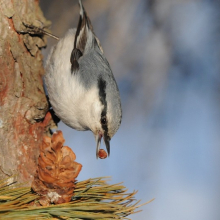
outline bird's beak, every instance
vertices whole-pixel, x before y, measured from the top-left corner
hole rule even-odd
[[[110,155],[110,141],[109,137],[104,135],[104,140],[106,147],[108,155],[109,157]]]
[[[98,159],[99,153],[100,148],[101,140],[103,136],[101,132],[98,132],[96,135],[96,145],[97,143],[96,148],[96,156]],[[109,157],[110,153],[110,138],[108,136],[104,135],[104,140],[106,147],[108,155]]]
[[[99,151],[102,137],[102,135],[99,131],[96,135],[96,144],[97,142],[96,149],[96,157],[98,160]]]

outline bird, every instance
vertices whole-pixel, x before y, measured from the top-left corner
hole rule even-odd
[[[81,0],[79,0],[79,6],[80,10],[77,28],[69,29],[63,38],[59,39],[56,45],[54,45],[49,54],[46,63],[46,70],[44,79],[48,94],[50,103],[56,115],[68,126],[76,130],[81,131],[90,130],[94,134],[96,142],[96,156],[98,159],[98,155],[100,148],[101,140],[103,138],[107,151],[109,157],[110,153],[110,141],[119,128],[122,120],[122,112],[120,95],[117,83],[111,69],[110,65],[105,56],[99,40],[94,32],[93,27]]]

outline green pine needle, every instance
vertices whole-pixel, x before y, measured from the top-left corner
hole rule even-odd
[[[13,182],[13,177],[7,178],[9,179],[0,180],[0,219],[30,219],[28,220],[37,219],[79,219],[77,220],[86,219],[92,219],[96,220],[107,219],[128,219],[127,216],[131,214],[136,213],[138,208],[152,201],[152,200],[142,205],[138,205],[140,201],[134,203],[135,199],[134,197],[137,192],[127,193],[127,189],[120,183],[112,185],[107,184],[108,177],[103,177],[90,179],[76,183],[76,187],[71,202],[58,205],[53,205],[44,207],[39,205],[38,201],[41,197],[35,193],[33,193],[29,187],[23,187]]]

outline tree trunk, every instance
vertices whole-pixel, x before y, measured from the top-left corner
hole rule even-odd
[[[42,62],[42,55],[40,49],[46,45],[44,37],[31,35],[27,33],[27,28],[22,24],[29,24],[39,26],[47,26],[48,22],[44,17],[39,7],[39,1],[35,0],[0,0],[0,179],[4,178],[13,174],[18,174],[17,178],[19,183],[28,181],[30,185],[36,169],[39,148],[44,134],[50,120],[43,121],[48,108],[48,104],[45,95],[42,78],[44,73]]]

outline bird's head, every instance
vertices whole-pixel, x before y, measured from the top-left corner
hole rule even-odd
[[[94,133],[96,140],[96,155],[98,158],[98,154],[100,147],[101,139],[103,138],[108,154],[109,157],[110,153],[110,141],[118,129],[121,123],[122,113],[120,99],[118,88],[116,83],[112,83],[116,81],[106,81],[101,77],[99,77],[98,80],[99,98],[101,109],[99,113],[99,121],[99,125],[97,131],[96,129]]]
[[[107,81],[100,75],[98,79],[97,85],[88,90],[88,94],[86,103],[90,103],[88,108],[88,112],[86,114],[88,117],[85,123],[88,129],[92,131],[95,137],[96,141],[96,156],[98,157],[101,141],[103,139],[109,156],[110,152],[110,141],[111,139],[117,131],[121,123],[122,113],[119,92],[117,86],[113,78]]]

